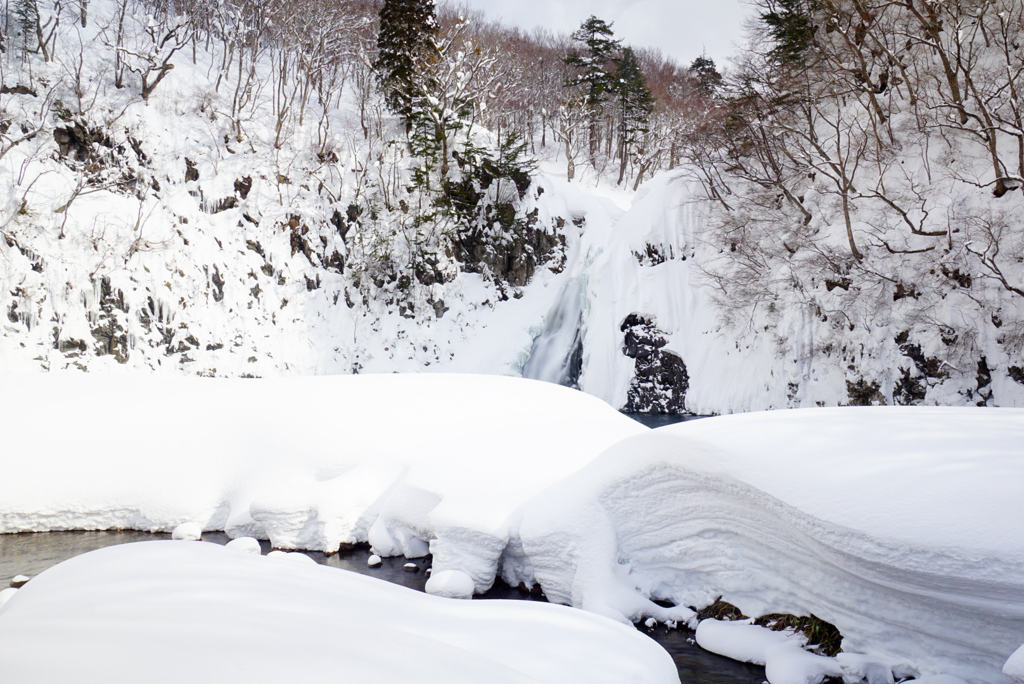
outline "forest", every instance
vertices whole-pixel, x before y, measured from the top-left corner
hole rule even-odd
[[[252,0],[7,0],[3,31],[0,161],[10,192],[0,214],[10,286],[2,298],[11,337],[51,320],[55,331],[46,342],[63,355],[112,355],[123,363],[141,346],[169,353],[199,347],[167,320],[168,304],[148,294],[135,302],[110,267],[154,246],[143,227],[162,222],[184,235],[170,188],[186,188],[206,220],[256,230],[266,218],[313,270],[302,273],[309,292],[332,280],[333,302],[422,321],[439,320],[449,308],[444,290],[467,274],[478,274],[491,290],[487,305],[520,297],[540,267],[558,273],[567,260],[566,224],[585,220],[546,209],[537,165],[560,169],[569,184],[634,192],[659,173],[670,173],[700,198],[704,227],[686,247],[728,340],[771,339],[783,358],[798,338],[801,359],[826,359],[846,375],[846,403],[987,403],[996,385],[1024,385],[1024,235],[1020,222],[1024,167],[1024,127],[1021,120],[1023,6],[1012,0],[960,1],[758,0],[746,47],[728,69],[701,55],[686,66],[615,38],[614,27],[592,15],[570,36],[505,27],[470,9],[422,0],[269,2]],[[89,334],[61,332],[70,316],[54,303],[40,230],[57,260],[68,236],[90,223],[92,251],[112,253],[66,283],[86,304]],[[146,132],[204,126],[202,148],[162,155]],[[117,239],[82,207],[97,197],[115,197],[125,208]],[[251,300],[284,277],[258,238],[241,243],[265,260]],[[220,303],[229,263],[203,265],[206,290]],[[644,258],[655,265],[670,257],[651,243]],[[263,217],[245,203],[250,193],[261,198]],[[209,232],[223,248],[225,227]]]

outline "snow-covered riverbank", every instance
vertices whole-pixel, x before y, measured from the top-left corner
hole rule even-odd
[[[186,522],[239,535],[266,536],[276,547],[334,550],[341,544],[369,541],[381,555],[433,555],[436,593],[463,595],[486,590],[500,572],[509,583],[540,584],[549,599],[621,620],[693,621],[694,611],[722,596],[752,617],[773,611],[817,616],[838,626],[846,653],[836,660],[810,656],[789,643],[771,662],[761,647],[733,653],[767,661],[771,684],[810,681],[837,672],[852,682],[876,674],[954,674],[970,681],[1005,682],[1001,668],[1024,640],[1024,469],[1024,411],[1011,409],[864,408],[790,411],[718,417],[650,431],[586,394],[540,382],[489,376],[391,375],[248,381],[50,375],[5,377],[0,417],[8,439],[0,459],[0,531],[123,528],[167,530]],[[702,631],[709,647],[747,642],[741,631]],[[16,614],[5,607],[0,626]]]

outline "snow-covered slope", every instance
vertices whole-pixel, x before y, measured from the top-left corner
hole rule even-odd
[[[816,616],[836,625],[844,636],[842,649],[909,663],[928,675],[943,672],[975,681],[1003,681],[999,670],[1024,639],[1024,497],[1020,497],[1024,412],[1013,409],[846,408],[772,412],[713,418],[655,430],[616,444],[589,466],[546,492],[527,507],[520,528],[521,548],[550,599],[636,620],[662,611],[645,598],[667,599],[678,606],[676,620],[693,618],[684,606],[701,606],[720,595],[752,617],[777,612]]]
[[[438,598],[347,571],[238,552],[211,544],[166,541],[130,544],[89,553],[48,570],[31,581],[0,609],[0,679],[17,684],[70,681],[86,684],[133,684],[142,681],[158,684],[245,682],[253,684],[336,678],[351,682],[412,681],[478,684],[483,681],[507,684],[585,682],[672,684],[679,681],[671,658],[653,641],[633,629],[593,615],[541,603],[501,601],[459,602]]]
[[[0,370],[118,369],[205,376],[257,376],[439,370],[538,377],[573,384],[617,407],[643,411],[725,413],[767,408],[903,401],[1020,405],[1024,400],[1024,373],[1008,332],[1024,314],[1024,304],[990,284],[933,293],[938,302],[921,312],[913,297],[878,299],[866,323],[839,331],[797,297],[760,307],[732,297],[727,283],[712,277],[721,263],[721,216],[686,167],[652,177],[637,193],[612,187],[589,170],[569,184],[556,146],[536,150],[542,162],[516,209],[533,227],[507,245],[510,275],[455,260],[443,245],[450,227],[442,221],[425,229],[408,205],[411,164],[399,121],[385,112],[370,82],[345,81],[322,103],[311,96],[303,111],[282,110],[268,88],[254,90],[240,110],[239,67],[224,68],[219,39],[200,40],[170,57],[174,67],[144,101],[133,73],[117,88],[108,69],[116,49],[110,43],[118,2],[91,2],[87,27],[68,14],[53,38],[50,62],[31,52],[5,56],[0,165]],[[170,20],[141,12],[126,19],[123,41],[139,54],[160,53],[149,33]],[[274,84],[273,55],[261,53],[248,67],[260,83]],[[356,40],[364,26],[354,22],[338,40]]]

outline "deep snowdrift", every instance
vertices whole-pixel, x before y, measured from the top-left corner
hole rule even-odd
[[[252,684],[333,679],[354,682],[510,683],[547,682],[671,684],[679,681],[670,656],[637,630],[583,612],[540,603],[499,601],[461,602],[442,599],[342,570],[237,552],[211,544],[165,541],[112,547],[80,556],[48,570],[30,582],[0,610],[0,680],[21,684],[72,680],[80,684],[161,684],[241,682]]]
[[[0,458],[0,532],[115,528],[168,531],[187,521],[234,536],[267,536],[276,547],[334,551],[342,544],[370,541],[380,554],[423,556],[431,543],[436,570],[455,569],[468,574],[479,592],[491,586],[515,513],[528,498],[586,464],[605,447],[647,429],[590,396],[550,384],[510,377],[434,375],[368,375],[251,381],[90,375],[4,376],[0,396],[0,425],[7,436]]]
[[[527,506],[520,528],[521,543],[534,575],[551,599],[607,614],[636,619],[658,613],[644,597],[672,600],[679,620],[692,616],[683,606],[704,604],[720,595],[753,617],[774,611],[816,616],[835,624],[844,634],[843,649],[913,665],[923,673],[948,673],[979,681],[1003,681],[999,670],[1024,639],[1024,498],[1019,494],[1024,475],[1024,411],[926,408],[865,408],[857,409],[815,409],[720,417],[662,428],[615,445],[585,469],[547,491]]]

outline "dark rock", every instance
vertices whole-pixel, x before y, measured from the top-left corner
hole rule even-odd
[[[234,196],[229,196],[218,201],[213,207],[210,212],[211,214],[215,214],[238,207],[238,198]]]
[[[113,355],[118,362],[122,364],[127,363],[129,359],[129,347],[127,333],[124,326],[123,315],[128,313],[129,309],[122,291],[113,289],[110,279],[105,277],[99,281],[99,311],[96,317],[96,326],[92,328],[90,332],[96,341],[95,352],[96,356]]]
[[[673,251],[670,245],[666,246],[661,246],[648,243],[647,242],[644,253],[634,252],[634,256],[640,265],[649,267],[659,265],[673,258]]]
[[[898,301],[905,298],[918,298],[920,294],[914,285],[907,285],[901,281],[897,283],[893,296],[893,301]]]
[[[37,94],[34,90],[27,86],[19,84],[11,87],[5,86],[0,86],[0,94],[29,95],[33,97],[37,97]]]
[[[185,178],[185,182],[198,181],[200,177],[199,171],[195,165],[190,159],[186,158],[185,161],[186,167]]]
[[[225,281],[219,272],[219,268],[214,264],[214,271],[211,277],[211,283],[213,286],[213,297],[215,301],[219,302],[224,299],[224,289]]]
[[[236,193],[243,201],[247,199],[248,195],[251,190],[253,185],[253,181],[251,176],[246,176],[245,178],[234,180],[234,188]]]
[[[986,406],[992,398],[992,390],[991,386],[992,380],[992,374],[987,362],[986,357],[982,356],[977,365],[977,393],[980,398],[977,402],[977,406]]]
[[[629,314],[620,326],[620,330],[624,333],[623,354],[635,360],[634,376],[630,384],[624,411],[635,413],[677,414],[687,412],[685,404],[685,394],[688,389],[689,379],[686,365],[678,355],[663,349],[667,343],[664,333],[657,328],[652,318],[639,314]]]
[[[697,620],[714,619],[724,621],[731,621],[748,619],[737,606],[722,600],[721,595],[715,602],[697,612]]]
[[[99,159],[99,154],[96,149],[97,145],[113,150],[114,145],[109,136],[99,129],[89,129],[79,122],[68,126],[54,129],[53,137],[58,146],[58,156],[62,159],[80,162]]]
[[[879,384],[876,382],[867,382],[863,378],[859,378],[856,382],[847,380],[847,388],[848,396],[850,400],[848,405],[853,406],[861,406],[882,405],[886,404],[884,395],[881,393]]]
[[[754,620],[754,624],[767,628],[773,631],[791,630],[802,633],[807,637],[807,644],[814,651],[821,655],[833,657],[842,651],[841,644],[843,636],[835,625],[819,618],[812,614],[808,616],[796,616],[791,614],[771,613],[759,617]]]
[[[904,368],[900,378],[895,385],[893,391],[893,399],[895,404],[900,405],[918,405],[924,402],[927,390],[927,384],[921,376],[913,376],[910,368]]]

